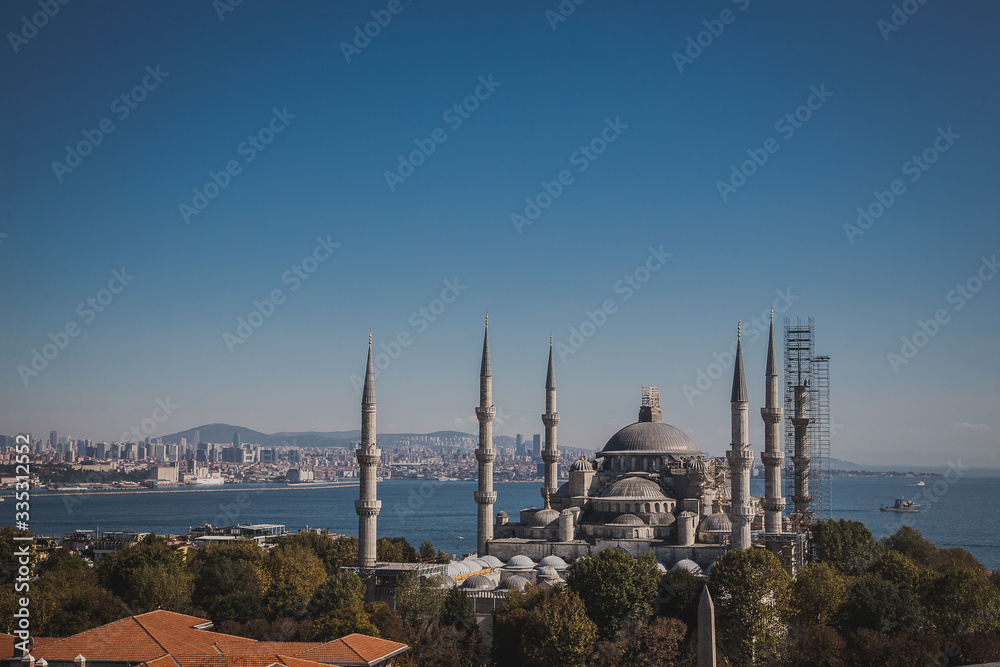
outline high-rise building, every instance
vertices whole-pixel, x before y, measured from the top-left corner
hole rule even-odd
[[[533,438],[532,451],[532,458],[535,460],[540,460],[542,448],[541,447],[541,434],[534,434]]]
[[[516,437],[515,456],[525,456],[525,443],[523,434],[517,433]]]
[[[58,438],[56,430],[52,430],[50,433],[49,443],[51,447],[55,448],[58,443]]]

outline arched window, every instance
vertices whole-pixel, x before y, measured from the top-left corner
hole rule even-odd
[[[650,512],[650,505],[651,504],[647,503],[645,505],[645,512],[648,513]]]
[[[649,460],[648,459],[644,457],[642,460],[642,465],[643,471],[648,471]]]
[[[656,513],[660,513],[660,507],[659,503],[655,503],[654,506],[654,510]]]

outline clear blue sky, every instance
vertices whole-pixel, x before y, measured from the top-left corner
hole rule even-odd
[[[969,300],[948,292],[998,270],[982,260],[1000,251],[998,83],[1000,8],[990,2],[927,2],[893,31],[890,2],[585,3],[559,22],[557,1],[493,3],[391,3],[245,2],[220,16],[219,3],[103,3],[75,0],[45,18],[37,1],[16,0],[0,5],[1,46],[0,277],[0,431],[111,439],[154,414],[157,398],[177,405],[152,437],[212,422],[237,423],[263,432],[358,428],[359,399],[350,378],[363,373],[369,327],[377,347],[407,333],[411,341],[378,377],[379,429],[392,432],[455,429],[473,432],[484,312],[490,313],[497,434],[540,433],[548,336],[569,347],[572,330],[610,299],[613,312],[574,353],[557,358],[561,445],[598,448],[620,427],[635,420],[642,384],[659,385],[664,416],[713,455],[728,447],[730,368],[700,396],[683,393],[734,340],[737,318],[746,326],[787,289],[795,298],[782,317],[816,317],[818,352],[831,355],[835,456],[867,463],[998,465],[1000,280],[987,280]],[[755,450],[760,449],[765,343],[744,338]],[[225,339],[275,289],[285,298],[246,340]],[[904,364],[889,359],[939,308],[945,321]],[[865,229],[844,229],[899,179],[893,203]],[[529,225],[512,222],[545,188],[559,193]],[[51,335],[65,345],[37,375],[26,372]],[[345,48],[376,17],[388,23],[360,47]],[[435,147],[412,171],[398,163],[419,145]],[[293,273],[318,248],[318,237],[340,246],[305,262],[308,280]],[[202,202],[192,191],[211,183],[209,171],[226,186]],[[453,303],[435,305],[448,279],[460,285]],[[905,164],[929,148],[934,164]],[[744,181],[730,172],[755,155]],[[641,290],[618,282],[638,271]],[[111,298],[100,313],[85,302]],[[420,307],[441,313],[425,324]]]

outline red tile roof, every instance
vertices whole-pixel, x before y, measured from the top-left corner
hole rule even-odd
[[[323,665],[368,665],[401,653],[409,648],[406,644],[355,634],[325,643],[309,642],[262,642],[206,630],[212,625],[207,619],[161,610],[122,619],[66,638],[37,638],[31,648],[32,654],[38,659],[69,661],[82,654],[88,661],[142,663],[147,667],[316,667]],[[16,636],[0,634],[0,648],[8,658],[13,655]]]

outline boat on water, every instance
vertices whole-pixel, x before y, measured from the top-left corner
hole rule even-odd
[[[185,483],[191,485],[222,485],[225,483],[225,479],[221,477],[206,477],[202,478],[198,478],[192,479]]]
[[[908,513],[914,513],[920,511],[920,505],[912,502],[903,498],[896,498],[893,506],[881,506],[880,511]]]
[[[919,482],[915,483],[915,486],[925,486],[925,482],[923,481],[917,481]]]

